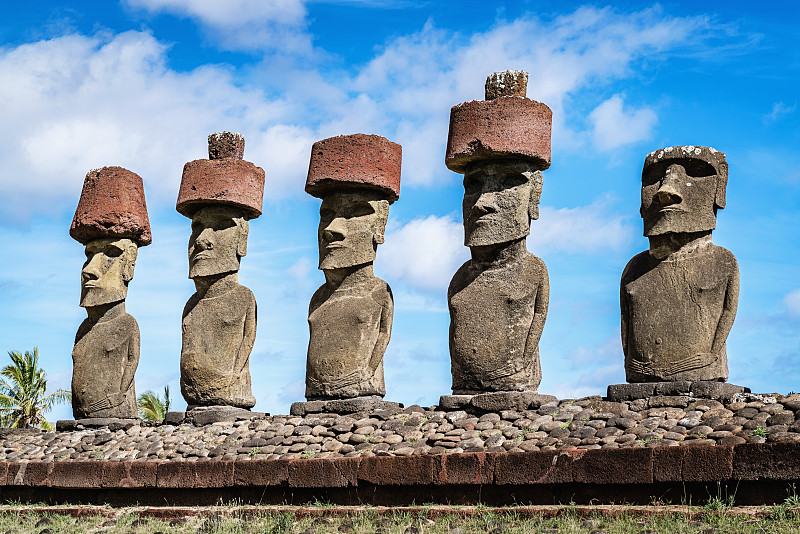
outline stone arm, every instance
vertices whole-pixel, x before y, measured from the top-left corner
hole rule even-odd
[[[393,317],[393,298],[390,287],[386,284],[386,293],[383,294],[381,315],[379,323],[379,331],[375,346],[369,361],[370,376],[373,374],[381,362],[390,339]]]
[[[731,273],[728,278],[722,312],[716,329],[712,346],[712,354],[718,356],[722,353],[725,343],[734,321],[738,305],[739,289],[739,273],[738,266],[735,259],[731,256],[733,264]]]
[[[627,269],[626,269],[622,276],[620,284],[620,305],[621,327],[621,340],[623,353],[627,358],[628,348],[628,331],[629,305],[626,294],[625,289]]]
[[[127,341],[127,352],[125,356],[125,361],[120,363],[123,365],[123,374],[121,379],[119,391],[100,400],[96,401],[89,406],[89,412],[95,412],[110,409],[121,405],[125,400],[128,392],[132,385],[139,360],[140,354],[140,334],[137,322],[131,317],[131,326],[130,335]]]
[[[251,295],[247,312],[245,316],[243,334],[242,340],[237,351],[235,370],[232,378],[231,383],[239,377],[247,367],[249,362],[249,357],[255,342],[257,321],[257,304],[254,296]]]
[[[533,317],[526,341],[525,350],[526,361],[530,361],[534,356],[538,347],[545,323],[548,310],[549,300],[549,277],[545,263],[539,260],[541,270],[541,274],[534,304],[533,309]]]

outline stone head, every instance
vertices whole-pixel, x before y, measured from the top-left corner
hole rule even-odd
[[[389,211],[389,202],[381,192],[367,189],[359,190],[351,189],[327,194],[323,198],[320,210],[320,221],[318,231],[319,253],[319,268],[323,270],[343,268],[370,263],[375,260],[377,246],[384,242],[384,233]]]
[[[489,160],[472,164],[467,169],[464,176],[463,214],[465,233],[465,245],[469,247],[498,244],[518,239],[527,236],[530,232],[530,221],[538,219],[539,213],[538,209],[543,183],[542,174],[534,163],[523,160]]]
[[[246,255],[249,226],[245,213],[242,209],[227,205],[207,205],[194,212],[192,219],[192,232],[188,243],[189,265],[189,278],[202,277],[239,271],[241,257]]]
[[[716,210],[725,208],[728,166],[723,153],[708,147],[681,146],[662,149],[649,154],[645,161],[642,173],[641,206],[640,212],[643,219],[645,236],[650,237],[671,233],[690,233],[714,230],[716,223]]]
[[[86,260],[81,271],[81,292],[80,307],[92,307],[121,301],[126,298],[128,285],[134,274],[134,269],[139,247],[129,238],[98,238],[87,243],[85,247]]]

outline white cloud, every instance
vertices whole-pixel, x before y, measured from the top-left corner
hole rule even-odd
[[[266,200],[301,194],[312,141],[325,137],[358,131],[381,134],[403,145],[404,186],[429,186],[457,179],[442,163],[451,105],[481,96],[486,74],[503,67],[524,68],[532,73],[529,95],[549,104],[555,111],[554,146],[575,146],[585,134],[568,129],[564,101],[632,75],[637,60],[679,47],[693,39],[708,23],[701,17],[669,17],[656,8],[623,15],[610,9],[584,8],[549,21],[529,16],[497,24],[487,32],[464,36],[426,24],[419,32],[393,39],[372,59],[352,74],[319,70],[313,61],[297,62],[284,53],[267,54],[261,64],[247,72],[258,88],[235,81],[230,67],[206,65],[184,73],[168,66],[168,47],[146,32],[67,36],[0,50],[0,123],[0,156],[5,162],[0,191],[9,201],[0,207],[0,218],[23,221],[39,213],[56,213],[75,204],[84,175],[89,169],[105,165],[121,165],[143,176],[149,202],[173,202],[184,162],[206,155],[205,135],[222,129],[242,132],[248,141],[245,158],[264,168],[267,174]],[[225,3],[195,0],[128,0],[133,7],[194,17],[203,27],[249,35],[238,23],[303,29],[306,8],[300,0],[260,2],[244,0]],[[627,111],[612,98],[596,110],[596,116],[611,111],[627,120],[626,133],[638,138],[649,119],[647,110]]]
[[[789,316],[796,318],[800,318],[800,289],[795,289],[797,290],[792,291],[785,296],[783,300],[783,304],[786,311]]]
[[[463,246],[463,226],[448,216],[442,217],[430,216],[425,218],[415,219],[397,228],[387,231],[385,243],[379,250],[375,269],[385,274],[388,279],[399,279],[410,286],[417,289],[445,294],[451,278],[458,268],[469,256],[468,249]]]
[[[311,51],[311,39],[305,30],[306,24],[306,10],[304,0],[226,0],[222,3],[218,0],[126,0],[131,7],[143,9],[153,13],[164,12],[194,19],[202,26],[208,28],[224,48],[235,50],[279,49],[285,53],[307,53]]]
[[[596,254],[608,251],[622,251],[633,241],[636,231],[628,221],[630,217],[614,213],[612,200],[608,197],[603,197],[586,206],[556,209],[549,206],[541,206],[539,221],[532,221],[531,234],[528,239],[529,248],[537,254],[558,253],[577,253]]]
[[[593,125],[592,138],[595,146],[601,151],[610,151],[622,146],[649,139],[652,135],[653,129],[657,121],[657,116],[654,111],[646,107],[634,110],[624,107],[622,95],[614,95],[595,108],[590,114],[589,118]]]
[[[776,121],[780,117],[794,113],[796,109],[796,104],[790,105],[786,104],[780,101],[774,103],[772,109],[770,113],[764,116],[764,122],[767,123]]]
[[[269,181],[265,194],[269,200],[295,190],[304,176],[313,134],[306,128],[282,125],[279,120],[291,112],[282,101],[267,101],[260,91],[235,86],[228,68],[204,67],[180,74],[166,67],[166,48],[148,33],[129,32],[110,37],[68,36],[0,50],[0,98],[5,104],[0,110],[0,155],[4,162],[0,193],[15,201],[3,203],[0,214],[23,219],[40,212],[53,213],[76,203],[85,173],[91,169],[107,165],[121,165],[143,176],[148,202],[174,202],[184,162],[207,156],[206,135],[226,129],[243,132],[247,140],[246,158],[266,168]]]

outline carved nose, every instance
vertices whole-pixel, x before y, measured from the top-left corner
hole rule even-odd
[[[83,281],[95,280],[99,279],[101,273],[98,268],[99,257],[95,254],[88,262],[82,270],[81,274]]]
[[[325,228],[323,231],[323,239],[327,242],[331,242],[343,240],[345,237],[344,233],[344,229],[340,219],[337,218],[332,220]]]
[[[673,164],[668,167],[662,180],[659,188],[654,197],[654,201],[658,204],[664,206],[681,203],[683,198],[680,192],[680,184],[686,180],[686,172],[682,165]]]
[[[197,238],[195,242],[197,247],[203,250],[209,250],[213,249],[213,241],[214,240],[210,239],[211,231],[210,229],[204,229]]]
[[[482,194],[475,203],[472,208],[472,211],[480,215],[483,215],[497,212],[497,208],[493,200],[489,194]]]
[[[678,191],[672,186],[662,185],[655,195],[654,199],[656,203],[665,206],[674,204],[678,204],[682,201],[682,197]]]

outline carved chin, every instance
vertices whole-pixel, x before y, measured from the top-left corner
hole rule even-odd
[[[98,288],[88,288],[83,290],[80,301],[80,306],[85,308],[99,306],[125,300],[127,292],[127,287],[110,289]]]
[[[189,278],[192,279],[198,277],[211,276],[231,272],[235,272],[239,270],[240,266],[239,262],[234,261],[224,262],[200,260],[190,265],[189,274]]]
[[[374,262],[377,253],[372,248],[364,251],[357,251],[350,248],[339,248],[324,252],[321,256],[319,267],[320,270],[345,268]]]
[[[484,246],[508,242],[527,236],[530,232],[529,226],[520,227],[516,226],[510,227],[506,225],[479,224],[465,231],[465,246],[469,247]]]
[[[706,231],[715,229],[716,225],[716,218],[713,213],[705,214],[697,214],[689,212],[667,212],[646,218],[644,221],[644,237],[650,237],[672,233],[689,233]]]

